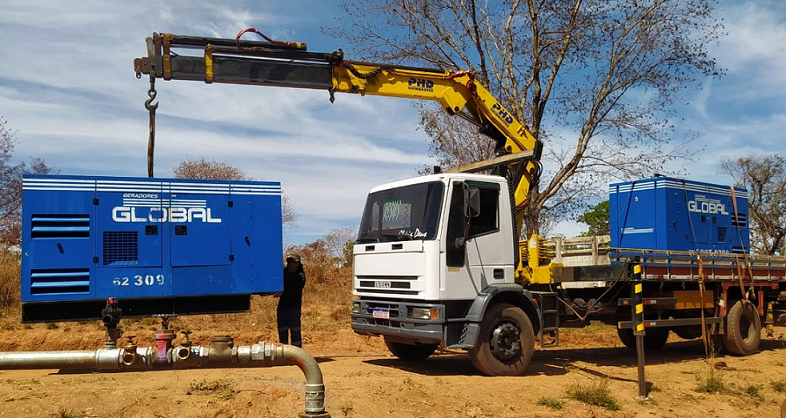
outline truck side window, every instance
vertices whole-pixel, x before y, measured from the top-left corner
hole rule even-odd
[[[479,216],[472,219],[469,236],[473,237],[498,230],[498,207],[499,187],[489,187],[483,184],[472,184],[480,189],[480,206],[481,208]]]
[[[465,259],[465,247],[457,245],[457,239],[462,238],[464,233],[465,219],[463,207],[464,201],[461,182],[454,182],[454,186],[452,192],[449,205],[449,214],[446,235],[446,263],[448,267],[459,267],[464,265]]]

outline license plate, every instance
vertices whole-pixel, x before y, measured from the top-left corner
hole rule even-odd
[[[373,309],[372,314],[373,318],[384,319],[389,319],[390,315],[389,313],[389,309],[380,308],[377,308]]]

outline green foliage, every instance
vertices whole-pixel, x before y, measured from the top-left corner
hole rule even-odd
[[[608,199],[590,208],[578,217],[577,220],[582,223],[587,224],[589,227],[588,231],[582,233],[581,236],[592,236],[607,235],[610,233],[609,220],[609,214],[610,204]]]
[[[542,406],[546,406],[550,408],[555,410],[559,410],[563,408],[563,403],[557,399],[552,397],[547,397],[543,396],[537,400],[536,404]]]
[[[761,392],[763,388],[763,386],[758,384],[749,384],[743,388],[743,393],[759,400],[763,399]]]
[[[695,389],[697,392],[706,393],[723,393],[729,390],[724,380],[723,373],[715,368],[714,360],[707,363],[707,368],[700,372],[697,378],[697,385]]]
[[[772,381],[771,380],[770,385],[774,391],[781,393],[786,392],[786,380],[779,380],[777,381]]]
[[[567,394],[573,399],[591,405],[600,406],[610,411],[618,411],[620,407],[616,399],[612,396],[606,379],[602,379],[584,383],[576,382],[572,383],[567,389]]]
[[[786,159],[778,155],[762,155],[750,154],[745,156],[721,160],[721,166],[725,172],[734,178],[737,186],[745,187],[748,191],[748,209],[750,221],[751,244],[753,251],[760,254],[781,255],[786,254],[786,229],[782,228],[786,220],[786,168]]]

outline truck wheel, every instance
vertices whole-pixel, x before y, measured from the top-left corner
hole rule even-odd
[[[749,301],[741,300],[737,300],[731,307],[727,315],[727,323],[726,332],[724,336],[724,346],[730,353],[743,356],[752,354],[758,350],[761,338],[761,321],[756,306]]]
[[[470,359],[475,368],[482,373],[491,376],[513,376],[522,374],[526,369],[532,358],[534,350],[534,332],[532,324],[528,316],[518,307],[508,304],[497,304],[487,311],[480,325],[480,332],[477,343],[469,350]]]
[[[663,348],[668,338],[669,332],[669,328],[651,328],[646,330],[643,343],[646,350],[657,350]],[[618,329],[617,332],[622,343],[628,348],[634,350],[636,349],[636,340],[632,329]]]
[[[423,360],[429,357],[435,351],[439,344],[416,344],[414,345],[390,341],[385,338],[385,344],[391,353],[402,360],[415,361]]]

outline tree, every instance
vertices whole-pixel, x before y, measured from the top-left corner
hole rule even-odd
[[[580,215],[577,219],[580,222],[587,224],[589,227],[588,231],[581,233],[580,236],[588,237],[604,235],[609,235],[610,231],[609,221],[609,214],[610,204],[609,200],[605,200],[590,208]]]
[[[672,143],[673,127],[667,118],[674,113],[672,108],[686,86],[696,85],[698,76],[720,76],[714,59],[708,56],[707,47],[721,36],[722,25],[711,15],[716,0],[510,0],[502,2],[481,2],[474,0],[358,0],[342,4],[345,14],[338,27],[328,29],[329,33],[350,43],[366,60],[475,71],[479,80],[545,144],[544,173],[532,191],[525,211],[527,233],[538,232],[541,211],[564,215],[578,210],[588,199],[602,194],[597,182],[612,178],[623,179],[661,172],[666,161],[691,156],[686,147],[691,137]],[[477,160],[489,157],[488,141],[471,132],[468,124],[448,119],[444,112],[428,105],[422,108],[422,123],[431,139],[431,151],[443,165],[466,163],[467,154]]]
[[[734,178],[736,185],[748,189],[748,215],[751,240],[751,247],[754,253],[786,255],[786,172],[784,168],[786,164],[786,160],[778,155],[759,155],[752,154],[737,158],[730,158],[721,160],[721,166],[725,172]]]
[[[207,160],[203,158],[199,159],[188,159],[181,162],[173,170],[174,178],[222,180],[242,180],[247,181],[252,179],[242,170],[224,161]],[[297,214],[287,196],[282,192],[281,200],[282,206],[282,224],[287,225],[294,225],[297,217]]]
[[[174,178],[214,180],[251,180],[244,171],[226,162],[220,161],[202,159],[188,159],[183,161],[173,169]]]
[[[356,240],[357,230],[354,228],[344,227],[346,228],[333,229],[326,235],[322,239],[325,243],[329,255],[335,260],[335,264],[344,267],[352,266],[353,247]]]
[[[11,247],[21,245],[21,228],[22,216],[21,212],[22,198],[22,174],[49,174],[56,171],[45,164],[44,160],[32,157],[28,163],[23,162],[12,164],[12,159],[14,147],[14,137],[16,132],[7,127],[7,121],[0,116],[0,252],[5,251]]]

